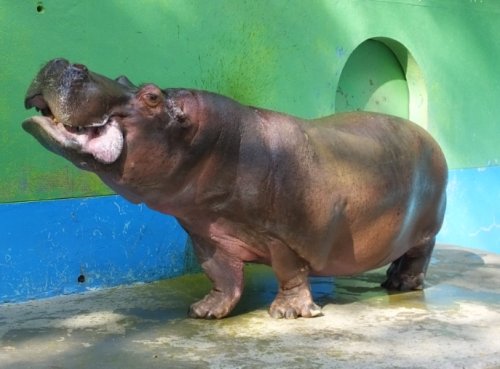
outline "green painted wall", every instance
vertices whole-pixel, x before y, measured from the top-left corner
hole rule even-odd
[[[262,106],[306,117],[316,117],[334,112],[336,93],[342,70],[353,50],[368,38],[382,37],[394,39],[408,48],[422,71],[428,93],[428,128],[443,146],[451,168],[480,167],[500,164],[500,102],[500,37],[500,2],[496,0],[300,0],[292,1],[270,0],[147,0],[143,1],[93,0],[64,0],[22,1],[0,0],[0,202],[9,202],[83,196],[109,193],[94,176],[77,170],[64,160],[46,151],[21,129],[20,124],[29,113],[23,110],[23,95],[36,71],[47,60],[60,56],[86,64],[92,69],[110,76],[125,74],[136,83],[153,81],[164,87],[189,87],[213,90],[233,97],[245,103]]]

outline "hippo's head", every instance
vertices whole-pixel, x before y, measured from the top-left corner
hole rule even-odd
[[[78,165],[78,156],[92,156],[98,163],[109,164],[117,160],[122,151],[124,142],[123,133],[114,119],[116,115],[120,114],[137,89],[124,77],[113,80],[89,71],[83,64],[72,64],[63,59],[54,59],[46,64],[39,72],[31,84],[26,94],[25,105],[27,109],[35,107],[42,115],[32,117],[23,122],[23,128],[34,136],[48,149],[73,161]]]
[[[89,71],[83,64],[73,64],[63,59],[56,59],[47,63],[39,72],[29,88],[25,98],[25,108],[35,108],[42,113],[23,121],[23,128],[49,150],[67,159],[81,169],[94,172],[109,186],[133,202],[140,201],[146,194],[156,193],[175,192],[190,178],[191,170],[196,171],[198,163],[203,161],[204,155],[219,140],[221,127],[234,126],[222,123],[231,119],[232,114],[217,115],[212,107],[217,106],[230,107],[229,100],[213,94],[183,89],[160,89],[155,84],[134,85],[123,76],[113,80]]]
[[[130,156],[133,161],[134,140],[139,135],[156,134],[160,131],[165,132],[166,126],[175,118],[174,107],[167,107],[167,99],[164,91],[151,84],[138,87],[134,86],[126,77],[119,77],[115,81],[90,71],[83,64],[73,64],[63,59],[54,59],[46,64],[37,75],[28,90],[25,99],[25,108],[36,108],[41,114],[23,121],[23,128],[31,134],[46,148],[66,158],[80,168],[94,171],[111,169],[106,166],[118,162],[120,157]],[[142,152],[143,157],[149,154]],[[151,140],[147,141],[153,147]]]

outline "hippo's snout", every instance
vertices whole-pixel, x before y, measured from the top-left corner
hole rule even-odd
[[[60,74],[61,71],[68,70],[75,72],[75,74],[88,75],[89,71],[87,67],[83,64],[77,63],[71,63],[67,60],[63,58],[56,58],[46,63],[39,73],[44,73],[48,75],[54,74],[52,75]]]
[[[35,108],[44,116],[70,127],[90,127],[101,126],[111,114],[112,109],[127,103],[136,89],[131,83],[127,85],[92,72],[82,63],[70,63],[67,59],[59,58],[50,61],[40,70],[32,82],[26,93],[24,102],[26,109]]]
[[[31,84],[25,96],[24,104],[26,109],[36,108],[36,110],[46,117],[55,118],[55,113],[59,110],[51,100],[57,100],[54,98],[57,93],[59,99],[64,96],[68,96],[73,93],[77,83],[81,83],[88,82],[90,77],[88,68],[82,64],[72,64],[64,58],[58,58],[47,63],[39,72]],[[51,108],[51,104],[55,108],[53,112]]]
[[[115,120],[117,110],[123,115],[123,110],[134,95],[136,87],[131,83],[122,83],[122,79],[116,81],[90,71],[84,64],[72,63],[62,58],[57,58],[46,63],[37,74],[29,87],[25,96],[24,104],[27,109],[35,108],[42,115],[32,117],[23,122],[23,128],[37,138],[44,146],[57,153],[70,157],[77,155],[92,155],[95,160],[103,164],[110,164],[117,160],[123,149],[123,133],[119,125]]]

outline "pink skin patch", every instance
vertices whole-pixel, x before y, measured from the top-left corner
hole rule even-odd
[[[81,145],[81,152],[90,154],[98,161],[104,164],[110,164],[117,160],[122,151],[124,138],[118,125],[115,121],[112,121],[101,127],[86,130],[84,134],[77,135],[77,140]]]

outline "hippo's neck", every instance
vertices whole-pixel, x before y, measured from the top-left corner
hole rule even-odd
[[[248,124],[255,120],[254,110],[222,96],[201,91],[167,90],[171,104],[183,108],[184,119],[195,127],[193,136],[190,140],[189,144],[157,140],[156,136],[142,143],[142,147],[156,147],[146,158],[140,157],[141,165],[138,160],[132,161],[128,155],[119,171],[102,173],[97,173],[106,184],[118,193],[134,203],[144,203],[152,209],[179,217],[191,212],[195,209],[201,210],[215,207],[231,197],[239,171],[240,162],[247,159],[247,144],[243,144],[251,138],[257,145],[260,138],[254,124]]]
[[[294,177],[297,171],[307,175],[310,167],[310,155],[306,137],[296,119],[280,114],[241,105],[233,100],[214,94],[191,90],[192,99],[196,99],[195,103],[188,102],[197,109],[193,114],[197,119],[198,128],[191,145],[183,150],[178,149],[175,154],[179,161],[174,168],[164,168],[160,162],[147,176],[101,176],[104,182],[124,197],[135,203],[144,203],[149,207],[160,212],[173,215],[180,219],[188,219],[194,216],[215,218],[219,215],[238,218],[238,213],[250,214],[256,218],[264,219],[262,212],[268,213],[270,218],[280,218],[269,209],[282,208],[276,203],[289,200],[273,196],[278,188],[284,189],[287,194],[301,189]],[[148,161],[153,163],[158,159],[152,156]],[[182,98],[189,96],[183,93]],[[184,101],[184,107],[189,105]]]
[[[215,148],[211,151],[211,155],[200,165],[192,178],[182,192],[183,200],[170,198],[164,203],[165,207],[154,208],[162,212],[173,214],[183,221],[187,228],[193,224],[207,224],[224,219],[227,223],[250,224],[261,230],[271,224],[280,223],[288,209],[289,196],[302,198],[307,188],[299,183],[310,175],[314,155],[299,121],[290,121],[290,117],[264,110],[241,106],[240,111],[233,121],[222,130]],[[302,173],[300,178],[295,177],[298,172]],[[284,196],[275,196],[281,192]],[[181,202],[184,206],[179,208]],[[176,208],[171,208],[174,203]]]

